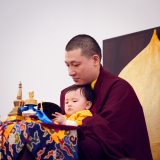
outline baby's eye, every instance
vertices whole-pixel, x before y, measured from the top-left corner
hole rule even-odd
[[[73,102],[77,102],[77,100],[73,100]]]

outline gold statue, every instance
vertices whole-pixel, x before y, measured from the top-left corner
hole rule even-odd
[[[20,115],[19,111],[18,113],[20,107],[23,106],[24,106],[24,101],[22,99],[22,84],[20,81],[19,86],[18,93],[16,98],[17,98],[14,102],[14,106],[10,113],[9,112],[8,116],[16,115]]]
[[[25,102],[25,105],[32,105],[37,106],[37,100],[34,99],[34,91],[30,92],[29,93],[29,100],[28,98]]]

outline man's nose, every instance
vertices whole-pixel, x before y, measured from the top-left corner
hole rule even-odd
[[[75,70],[74,70],[70,68],[68,70],[69,76],[74,76],[76,74]]]

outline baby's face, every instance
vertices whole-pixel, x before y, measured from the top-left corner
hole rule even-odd
[[[65,96],[65,113],[69,116],[79,111],[84,110],[86,109],[88,101],[86,99],[82,94],[80,90],[81,89],[77,89],[77,90],[67,92]]]

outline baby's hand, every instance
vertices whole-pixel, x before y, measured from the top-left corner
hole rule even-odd
[[[51,115],[55,116],[55,119],[54,117],[53,122],[56,122],[60,124],[64,124],[65,122],[65,120],[64,115],[58,112],[55,112],[55,113]]]

